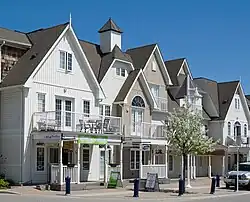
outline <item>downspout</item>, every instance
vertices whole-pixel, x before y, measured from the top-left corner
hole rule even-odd
[[[0,46],[0,82],[2,81],[2,73],[1,72],[2,72],[1,68],[2,54],[2,50],[3,44],[4,46],[6,42],[4,40]]]
[[[23,147],[24,133],[23,128],[24,130],[23,125],[24,125],[23,122],[23,115],[24,117],[23,108],[23,88],[21,88],[21,102],[20,100],[21,106],[20,105],[21,109],[20,115],[21,113],[20,122],[20,151],[21,149],[20,154],[20,160],[21,164],[20,169],[21,176],[20,177],[20,185],[24,184],[23,183],[23,154],[24,152]],[[23,137],[22,139],[22,135],[23,133]]]

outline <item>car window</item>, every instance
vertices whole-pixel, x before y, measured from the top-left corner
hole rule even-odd
[[[250,173],[250,165],[242,164],[240,164],[239,167],[239,171],[249,171]]]

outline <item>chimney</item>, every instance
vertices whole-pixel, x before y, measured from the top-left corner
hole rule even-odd
[[[121,50],[121,37],[122,31],[115,23],[110,17],[109,19],[98,32],[100,33],[100,46],[101,50],[103,53],[107,53],[112,52],[113,49],[116,44]]]

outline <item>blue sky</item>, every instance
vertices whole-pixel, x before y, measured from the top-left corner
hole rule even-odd
[[[122,48],[124,49],[157,42],[160,47],[165,60],[183,57],[187,58],[190,68],[194,77],[205,77],[219,81],[237,80],[241,79],[245,93],[250,93],[250,69],[249,65],[250,45],[250,2],[246,0],[237,1],[227,0],[211,0],[207,1],[195,0],[160,0],[156,1],[130,0],[123,1],[111,0],[101,0],[97,1],[81,0],[62,1],[56,0],[47,0],[37,1],[25,0],[21,1],[1,1],[0,26],[16,30],[25,31],[46,27],[65,22],[69,20],[69,13],[71,12],[73,26],[78,37],[87,40],[98,43],[99,40],[98,30],[111,16],[124,32],[123,35]]]

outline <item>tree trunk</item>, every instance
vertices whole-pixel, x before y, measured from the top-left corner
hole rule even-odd
[[[186,183],[185,182],[186,178],[186,174],[187,160],[187,155],[185,154],[183,154],[183,168],[182,173],[184,184],[184,192],[185,194],[185,189]]]

